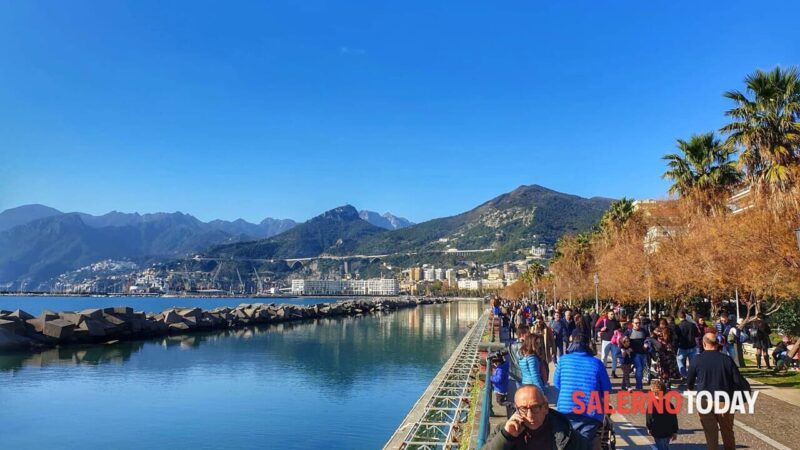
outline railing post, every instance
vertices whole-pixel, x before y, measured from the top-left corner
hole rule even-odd
[[[476,449],[481,449],[484,445],[488,436],[490,418],[492,414],[492,400],[491,396],[492,392],[492,385],[490,380],[491,374],[491,361],[489,357],[486,358],[485,380],[484,389],[483,406],[481,410],[480,424]]]

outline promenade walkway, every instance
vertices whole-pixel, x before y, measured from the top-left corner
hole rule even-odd
[[[735,432],[737,449],[769,449],[790,450],[800,448],[800,429],[797,425],[795,418],[800,412],[800,390],[792,388],[774,387],[749,379],[753,390],[759,392],[754,415],[740,414],[735,415]],[[613,414],[612,418],[616,435],[618,449],[655,449],[645,427],[645,414]],[[704,434],[697,413],[689,414],[685,408],[678,417],[680,431],[677,439],[669,448],[679,450],[706,450]],[[491,420],[492,431],[497,424],[505,423],[505,408],[493,403],[494,416]],[[553,386],[549,386],[548,399],[554,407],[557,391]],[[614,393],[621,388],[621,379],[611,378]],[[612,393],[612,402],[616,403],[616,395]],[[552,374],[555,369],[552,363],[550,369]],[[679,385],[679,391],[683,393],[684,388]]]

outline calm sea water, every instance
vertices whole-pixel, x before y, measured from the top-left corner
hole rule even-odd
[[[299,323],[252,327],[247,329],[80,348],[62,348],[34,354],[0,354],[0,401],[1,447],[12,449],[183,449],[376,449],[385,443],[478,316],[481,308],[477,302],[462,302],[445,305],[431,305],[368,317],[324,319]]]
[[[53,296],[30,297],[0,296],[0,309],[11,310],[22,309],[33,315],[38,315],[45,309],[56,312],[63,311],[78,311],[91,308],[101,308],[119,306],[131,306],[135,311],[154,312],[159,312],[172,307],[199,307],[205,310],[226,306],[235,307],[242,303],[280,303],[300,305],[308,305],[335,302],[344,298],[279,298],[275,297],[247,298],[209,298],[193,297],[189,298],[175,297],[64,297]]]

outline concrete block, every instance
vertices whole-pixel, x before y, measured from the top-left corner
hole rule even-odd
[[[79,312],[81,315],[92,318],[93,319],[102,319],[103,315],[103,310],[99,309],[86,309]]]
[[[180,316],[185,317],[194,317],[196,318],[201,316],[203,311],[199,308],[188,308],[186,309],[182,309],[177,311]]]
[[[169,324],[173,324],[182,323],[182,317],[173,310],[168,310],[163,312],[164,316],[163,322]]]
[[[106,328],[102,322],[95,319],[88,318],[82,321],[78,327],[78,330],[86,331],[89,336],[94,337],[102,337],[106,336]]]
[[[46,321],[43,328],[43,334],[59,340],[63,340],[68,338],[72,335],[75,325],[68,321],[60,318],[54,320]]]

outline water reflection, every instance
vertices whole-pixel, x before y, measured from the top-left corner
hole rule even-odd
[[[116,450],[185,448],[225,450],[254,450],[278,446],[289,450],[381,448],[478,316],[478,304],[459,303],[447,305],[430,305],[385,314],[292,323],[86,347],[53,349],[38,353],[0,355],[0,421],[3,425],[3,447],[24,450],[55,448],[107,449],[110,441]],[[300,424],[313,424],[313,432],[306,433]],[[300,439],[287,439],[287,434],[302,435]],[[91,433],[81,433],[90,423]]]
[[[213,367],[217,371],[241,370],[243,365],[256,368],[264,361],[282,361],[289,369],[302,371],[305,375],[327,386],[335,385],[336,395],[344,395],[365,370],[388,370],[394,367],[416,366],[427,369],[436,368],[449,354],[460,338],[476,321],[481,307],[475,302],[462,302],[445,305],[433,305],[361,317],[328,318],[308,321],[255,326],[234,330],[227,330],[103,345],[62,347],[35,353],[26,352],[0,354],[0,370],[14,377],[28,367],[83,365],[100,366],[106,364],[123,365],[129,371],[144,370],[149,372],[182,373],[190,369]]]

